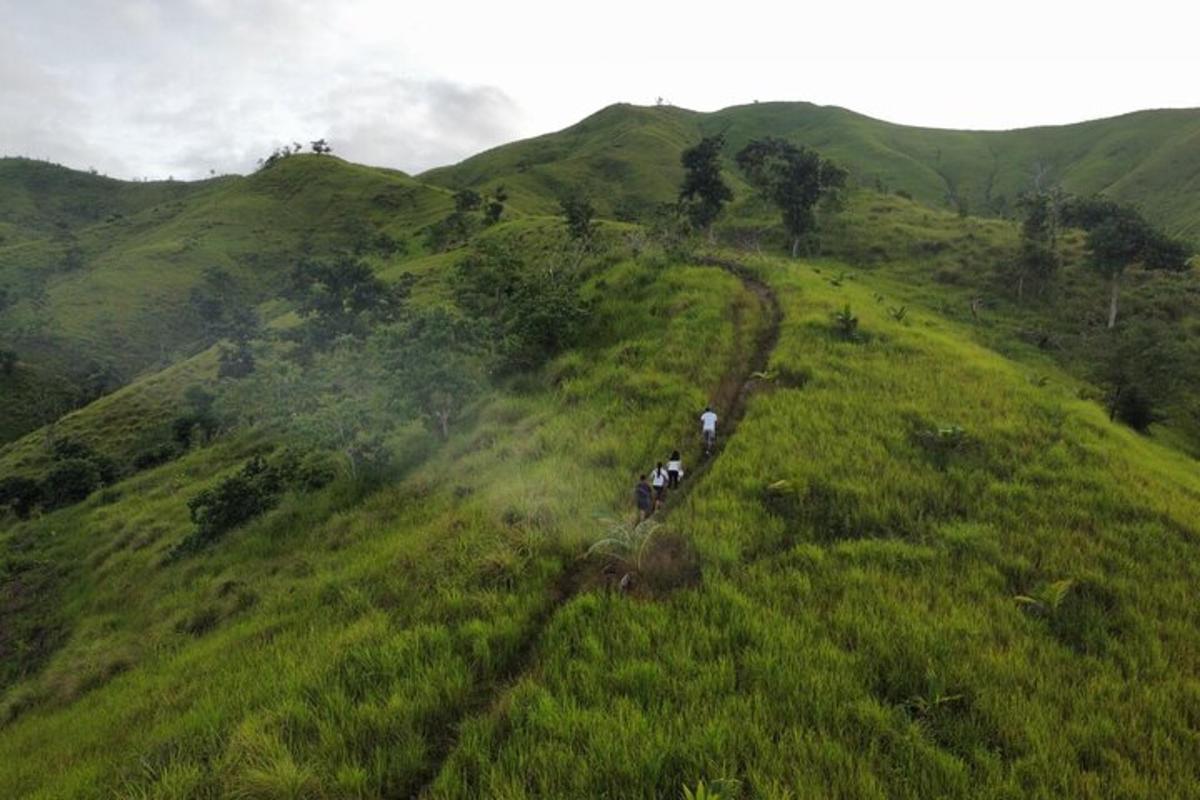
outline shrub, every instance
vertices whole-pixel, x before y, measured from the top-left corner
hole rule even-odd
[[[9,350],[0,350],[0,375],[11,376],[15,371],[18,360],[18,355],[15,351]]]
[[[0,507],[9,507],[19,518],[26,519],[42,499],[42,490],[40,485],[33,479],[23,476],[9,476],[0,480]]]
[[[1114,393],[1110,400],[1110,418],[1118,420],[1138,431],[1143,433],[1148,430],[1149,426],[1160,419],[1154,408],[1153,402],[1150,397],[1135,385],[1130,385]]]
[[[41,491],[45,507],[51,510],[71,505],[82,501],[103,483],[101,471],[94,461],[81,458],[71,458],[57,462],[42,482]]]
[[[274,508],[284,491],[290,488],[313,491],[329,483],[334,477],[333,466],[324,454],[305,453],[289,448],[278,455],[272,464],[261,456],[256,456],[245,463],[240,471],[192,497],[188,502],[189,514],[197,529],[175,548],[172,557],[200,549],[229,531]]]
[[[945,469],[948,464],[951,454],[962,450],[967,442],[967,436],[964,429],[956,425],[936,427],[918,431],[915,435],[916,442],[924,449],[931,454],[939,469]]]
[[[255,457],[246,463],[240,472],[197,494],[188,501],[190,518],[197,528],[193,535],[183,545],[193,547],[202,546],[275,506],[282,488],[280,477],[262,457]]]
[[[172,460],[178,453],[175,447],[170,444],[163,444],[143,451],[134,457],[132,464],[134,470],[139,471],[158,466]]]

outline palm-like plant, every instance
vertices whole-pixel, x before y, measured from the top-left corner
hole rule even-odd
[[[587,556],[600,555],[618,559],[631,569],[640,571],[651,540],[660,527],[659,523],[651,519],[642,520],[635,523],[609,519],[606,523],[608,535],[591,545],[587,552]]]
[[[849,304],[846,304],[843,308],[832,315],[833,323],[835,331],[844,339],[851,340],[855,338],[857,334],[859,320],[853,313]]]

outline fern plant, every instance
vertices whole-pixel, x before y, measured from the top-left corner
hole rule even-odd
[[[1018,595],[1014,598],[1017,603],[1032,611],[1043,614],[1052,615],[1058,610],[1074,585],[1074,581],[1070,579],[1064,579],[1043,585],[1029,595]]]

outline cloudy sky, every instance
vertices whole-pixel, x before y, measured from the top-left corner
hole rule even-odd
[[[28,155],[122,177],[200,177],[212,170],[245,172],[276,144],[325,137],[344,158],[416,172],[512,139],[561,128],[614,101],[649,104],[660,96],[677,105],[706,111],[757,100],[801,100],[838,105],[895,122],[941,127],[1004,128],[1071,122],[1144,108],[1200,106],[1200,4],[1169,0],[1113,4],[1070,0],[1011,0],[1007,4],[930,0],[824,3],[740,2],[474,2],[357,0],[0,0],[0,155]]]

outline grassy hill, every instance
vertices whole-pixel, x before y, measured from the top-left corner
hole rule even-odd
[[[758,103],[705,114],[672,107],[611,106],[563,131],[496,148],[452,166],[424,173],[422,179],[448,186],[480,186],[504,183],[523,197],[526,192],[552,196],[569,188],[588,187],[608,212],[635,215],[652,203],[672,200],[681,175],[677,153],[703,135],[724,131],[730,156],[753,138],[776,136],[814,147],[847,167],[860,186],[905,191],[930,206],[956,208],[961,204],[974,214],[1003,216],[1012,213],[1016,197],[1039,181],[1082,195],[1098,193],[1141,206],[1148,216],[1176,234],[1195,239],[1200,232],[1200,110],[1143,111],[1114,118],[1069,125],[998,132],[938,130],[896,125],[834,107],[800,103]]]
[[[1117,332],[1104,331],[1105,285],[1083,262],[1080,233],[1066,233],[1054,286],[1019,301],[1001,277],[1019,242],[1014,223],[949,211],[918,159],[894,160],[904,136],[875,151],[884,124],[816,106],[759,104],[706,116],[671,108],[611,107],[564,133],[515,144],[415,179],[326,157],[294,157],[247,178],[224,178],[48,228],[37,212],[11,218],[20,237],[0,245],[0,281],[22,296],[0,319],[23,356],[0,401],[29,415],[0,446],[0,480],[107,462],[114,476],[82,501],[0,519],[0,796],[22,798],[680,797],[702,785],[726,797],[1187,797],[1200,781],[1200,618],[1191,591],[1200,575],[1200,405],[1200,283],[1194,274],[1130,273]],[[748,135],[832,136],[821,149],[868,152],[841,214],[821,217],[820,256],[786,260],[774,216],[730,173],[741,196],[710,242],[680,240],[646,225],[603,220],[588,251],[568,239],[555,196],[585,186],[608,215],[634,217],[674,192],[679,150],[705,131],[724,128],[734,149]],[[289,336],[314,321],[278,292],[281,279],[301,255],[353,252],[386,287],[406,286],[403,313],[306,355]],[[1098,356],[1147,321],[1179,364],[1165,415],[1142,435],[1107,417]],[[271,324],[254,345],[255,373],[219,379],[216,355],[187,299],[217,265]],[[471,223],[463,243],[431,253],[424,232],[454,208],[449,187],[504,183],[512,198],[500,224]],[[70,389],[79,359],[117,363],[128,383],[36,430],[38,403]],[[241,522],[206,537],[191,501],[267,476],[271,494]],[[631,525],[633,482],[678,447],[685,481],[648,524]],[[874,190],[871,165],[905,162],[913,199]],[[470,381],[418,403],[441,365],[468,374],[482,351],[492,360]],[[717,452],[703,458],[695,418],[707,402],[722,416]],[[431,372],[408,371],[423,355],[410,345],[431,329],[438,344]],[[973,133],[941,156],[970,172]],[[563,336],[529,296],[580,322]],[[444,438],[427,403],[455,405]],[[108,188],[104,180],[41,168],[58,180]],[[177,426],[200,402],[213,428]],[[80,267],[53,266],[74,247]]]
[[[1008,797],[1016,793],[1091,797],[1179,795],[1195,782],[1200,622],[1189,596],[1200,517],[1200,478],[1191,459],[1111,423],[1064,372],[1034,385],[1028,367],[973,342],[974,332],[923,307],[897,322],[874,297],[890,285],[868,274],[832,282],[824,265],[756,257],[745,266],[772,289],[784,314],[764,377],[753,382],[740,426],[708,469],[701,469],[691,432],[696,409],[714,396],[725,421],[770,313],[756,293],[723,269],[650,251],[598,261],[588,285],[599,303],[582,341],[525,381],[488,393],[445,445],[426,437],[399,477],[371,490],[343,478],[315,493],[291,493],[280,507],[189,559],[168,557],[190,530],[184,498],[274,443],[247,431],[39,520],[10,524],[4,535],[7,610],[21,598],[19,629],[36,628],[45,652],[5,690],[1,788],[13,797],[277,797],[674,795],[703,781],[730,796]],[[640,572],[629,562],[583,556],[627,510],[630,475],[681,445],[694,483],[664,513]],[[846,342],[831,327],[830,312],[848,302],[859,312],[861,337]],[[496,232],[532,248],[555,224],[529,220]],[[615,579],[630,569],[644,581],[631,595],[615,591]],[[962,429],[949,445],[936,438],[949,425]],[[38,586],[36,601],[12,590]]]
[[[65,377],[80,384],[88,374],[104,373],[111,388],[150,368],[162,368],[207,346],[200,319],[188,302],[191,291],[202,285],[206,271],[219,268],[228,277],[227,292],[251,304],[276,296],[282,279],[301,257],[355,248],[371,253],[380,234],[391,237],[392,247],[421,247],[412,234],[442,215],[451,203],[447,194],[392,171],[350,165],[332,157],[294,156],[254,175],[188,184],[124,184],[39,163],[12,159],[0,162],[0,211],[23,235],[18,242],[0,246],[0,284],[14,300],[10,308],[0,311],[0,341],[18,352],[27,364],[39,366],[47,381]],[[7,391],[0,398],[0,417],[20,419]],[[31,429],[29,423],[5,425],[7,438]]]

